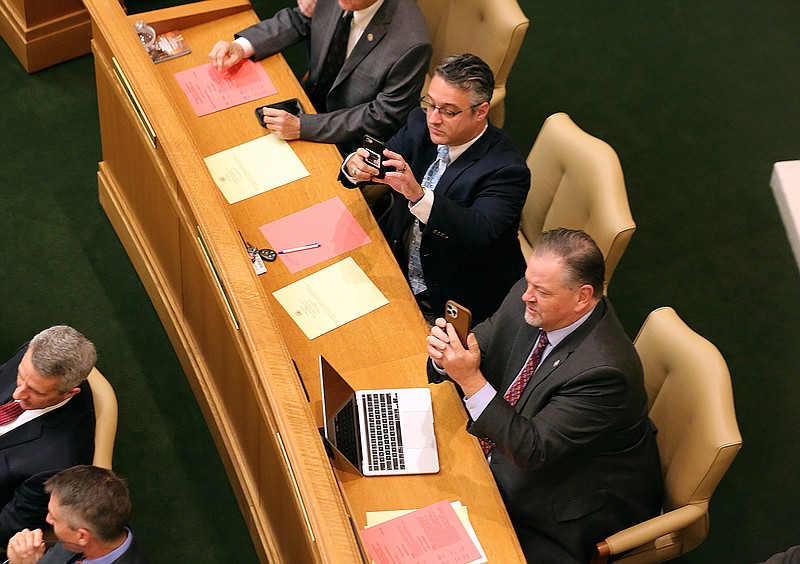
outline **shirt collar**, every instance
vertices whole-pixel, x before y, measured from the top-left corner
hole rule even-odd
[[[579,327],[587,320],[594,310],[594,306],[592,309],[575,322],[565,327],[551,331],[547,331],[547,336],[550,346],[555,347]]]
[[[359,27],[367,25],[382,5],[385,0],[379,0],[368,7],[361,10],[353,11],[353,18],[352,27]]]
[[[484,134],[488,127],[488,122],[484,127],[482,131],[472,139],[466,143],[456,146],[449,146],[449,163],[451,164],[460,156],[470,147]]]
[[[133,535],[132,531],[126,526],[126,539],[120,546],[107,554],[95,559],[85,559],[82,561],[86,564],[110,564],[118,560],[128,549],[132,543]]]

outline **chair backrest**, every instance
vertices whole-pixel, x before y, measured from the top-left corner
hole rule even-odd
[[[524,256],[529,257],[532,245],[543,231],[559,227],[584,230],[594,239],[604,256],[606,269],[605,282],[606,288],[636,228],[631,214],[622,169],[616,153],[607,143],[583,131],[564,112],[550,115],[544,123],[527,158],[527,163],[531,171],[531,187],[522,214],[520,229],[520,241]]]
[[[113,454],[118,418],[118,405],[115,393],[111,385],[95,367],[87,378],[92,393],[96,419],[95,438],[95,445],[93,461],[93,465],[104,468],[112,469]]]
[[[520,8],[516,0],[416,0],[426,19],[433,48],[431,61],[423,92],[426,92],[434,71],[444,58],[455,53],[472,53],[485,61],[494,72],[495,86],[489,116],[493,124],[502,127],[505,117],[504,103],[508,76],[519,50],[529,25],[529,21]]]
[[[653,311],[647,318],[634,342],[644,367],[645,384],[650,405],[650,417],[658,430],[656,437],[661,460],[665,491],[664,512],[693,504],[704,512],[704,517],[678,532],[682,553],[692,549],[706,538],[708,531],[708,505],[711,496],[741,447],[742,440],[736,420],[730,376],[725,360],[714,345],[696,333],[683,322],[672,308],[666,307]]]

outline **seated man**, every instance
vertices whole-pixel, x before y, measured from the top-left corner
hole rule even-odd
[[[79,464],[92,462],[95,421],[91,391],[85,380],[97,361],[94,345],[72,327],[56,326],[40,332],[29,343],[22,346],[9,361],[0,366],[0,491],[0,541],[4,546],[13,533],[27,527],[37,527],[45,525],[48,497],[44,490],[45,480],[62,469]]]
[[[440,382],[443,372],[460,386],[470,418],[467,431],[479,439],[527,559],[532,563],[588,563],[594,543],[613,533],[659,514],[664,493],[654,428],[648,418],[648,404],[639,357],[603,292],[604,262],[601,252],[586,233],[561,228],[544,233],[534,246],[524,278],[514,286],[498,311],[468,336],[467,349],[462,347],[451,324],[439,318],[428,339],[429,379]]]
[[[124,481],[110,470],[92,466],[82,465],[67,469],[48,479],[45,486],[50,495],[47,519],[59,540],[53,548],[46,552],[41,529],[31,530],[26,529],[13,536],[8,545],[7,554],[9,564],[65,564],[75,562],[96,562],[123,564],[145,564],[147,560],[138,548],[132,532],[126,525],[130,517],[131,503],[127,486]]]
[[[310,68],[303,85],[317,113],[295,116],[285,111],[268,108],[264,110],[264,121],[267,127],[284,140],[300,139],[337,144],[344,154],[359,146],[365,133],[384,139],[400,128],[416,102],[423,85],[432,50],[428,37],[426,21],[413,0],[319,0],[313,8],[313,18],[305,17],[300,6],[281,10],[273,17],[237,33],[234,42],[218,41],[209,54],[212,65],[220,69],[228,68],[245,57],[264,58],[305,39],[310,39]]]
[[[517,236],[521,214],[530,185],[530,173],[524,160],[505,133],[488,122],[489,103],[494,89],[493,73],[486,63],[474,55],[460,54],[447,57],[436,70],[427,94],[420,101],[421,108],[412,111],[406,125],[387,142],[386,163],[397,171],[386,173],[384,180],[376,180],[377,170],[365,162],[367,152],[361,148],[343,163],[341,181],[350,187],[358,183],[383,182],[396,192],[393,205],[381,221],[381,228],[401,267],[406,271],[412,290],[428,320],[443,315],[445,301],[451,299],[470,309],[476,324],[496,310],[511,287],[524,273],[525,263]]]

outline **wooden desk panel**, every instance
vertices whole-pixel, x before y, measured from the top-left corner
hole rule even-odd
[[[493,562],[522,562],[523,558],[490,473],[475,439],[464,432],[464,409],[450,385],[432,387],[442,470],[438,475],[367,478],[332,472],[317,432],[320,416],[317,358],[321,353],[357,387],[425,386],[424,353],[426,326],[404,279],[359,191],[344,190],[336,181],[341,160],[335,147],[294,140],[291,145],[312,176],[229,206],[211,178],[202,158],[265,134],[253,115],[254,102],[197,118],[172,74],[205,63],[211,44],[258,20],[245,0],[215,0],[140,15],[159,31],[180,28],[193,53],[154,66],[138,43],[131,24],[113,0],[85,0],[92,17],[104,159],[99,172],[101,202],[132,259],[169,334],[217,444],[261,558],[273,562],[356,562],[362,560],[348,515],[363,527],[366,511],[421,506],[447,498],[467,504],[479,537]],[[257,227],[335,196],[342,199],[373,241],[349,253],[391,303],[310,342],[272,296],[271,292],[344,258],[338,257],[292,275],[279,260],[268,265],[269,273],[256,277],[237,231],[259,247],[266,244]],[[280,55],[262,62],[280,93],[258,103],[298,96],[311,107]]]

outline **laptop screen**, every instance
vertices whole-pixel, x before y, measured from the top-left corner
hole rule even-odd
[[[361,465],[360,436],[357,415],[357,407],[354,390],[321,355],[319,359],[320,365],[321,391],[323,408],[324,428],[325,437],[354,467],[360,471]]]

